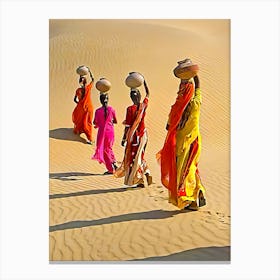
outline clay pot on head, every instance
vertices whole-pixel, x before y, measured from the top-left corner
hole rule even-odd
[[[109,91],[111,87],[111,83],[106,79],[105,78],[101,78],[100,80],[96,82],[96,86],[97,90],[99,90],[101,92],[105,92]]]
[[[79,76],[84,76],[88,74],[89,72],[89,71],[88,67],[87,67],[83,65],[81,66],[79,66],[76,70],[77,74],[81,75]]]
[[[174,68],[173,72],[176,77],[182,79],[190,79],[197,75],[199,68],[197,64],[193,64],[193,62],[189,59],[188,58],[186,59],[178,62],[178,65]]]
[[[143,84],[144,80],[144,78],[140,73],[136,72],[130,72],[126,79],[125,80],[125,84],[130,88],[135,88],[139,87]]]

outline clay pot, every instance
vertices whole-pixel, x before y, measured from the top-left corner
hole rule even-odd
[[[96,82],[96,86],[97,90],[99,90],[101,92],[105,92],[109,91],[111,87],[111,83],[106,79],[105,78],[101,78],[100,80]]]
[[[197,64],[193,64],[191,60],[190,59],[186,59],[182,61],[179,61],[177,66],[174,68],[173,72],[175,76],[181,79],[190,79],[197,75],[199,68]]]
[[[81,75],[79,76],[84,76],[88,74],[89,72],[88,67],[87,67],[83,65],[81,66],[79,66],[76,70],[77,74]]]
[[[143,84],[144,80],[144,78],[140,73],[136,72],[130,72],[126,79],[125,78],[125,83],[128,87],[132,88],[136,88],[141,86]]]

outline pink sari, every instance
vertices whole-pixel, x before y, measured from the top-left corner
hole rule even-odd
[[[112,149],[114,142],[114,130],[113,121],[117,122],[116,121],[116,116],[115,111],[112,107],[108,106],[107,109],[107,115],[105,119],[105,114],[104,107],[98,108],[95,113],[94,123],[96,128],[98,128],[96,147],[95,153],[90,157],[94,160],[97,160],[100,164],[102,163],[106,165],[106,167],[109,172],[113,172],[113,163],[116,162],[115,156]]]

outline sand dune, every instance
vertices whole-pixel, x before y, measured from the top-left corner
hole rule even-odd
[[[230,73],[230,20],[50,20],[49,47],[50,62],[49,67],[50,116],[49,120],[50,140],[50,248],[49,257],[50,261],[104,261],[141,260],[149,261],[200,260],[228,261],[230,257],[229,249],[230,243]],[[154,184],[146,189],[126,190],[122,188],[123,180],[101,175],[106,169],[90,159],[94,146],[86,145],[84,136],[73,135],[71,116],[74,106],[73,97],[78,84],[75,68],[83,63],[91,68],[96,80],[104,76],[113,84],[110,93],[110,105],[116,109],[119,124],[115,125],[115,155],[120,162],[123,156],[123,149],[120,145],[123,129],[121,123],[125,116],[125,108],[131,104],[128,88],[124,85],[124,79],[130,71],[138,71],[144,74],[151,92],[150,103],[147,111],[146,122],[149,136],[146,157],[153,175]],[[178,83],[172,72],[178,61],[188,56],[199,65],[203,101],[200,124],[203,144],[201,158],[199,167],[203,183],[207,191],[207,205],[196,212],[180,211],[167,202],[167,190],[161,185],[159,168],[155,159],[155,154],[162,146],[166,134],[165,127],[169,110],[175,99]],[[92,98],[95,110],[100,106],[98,92],[94,87],[92,91]]]

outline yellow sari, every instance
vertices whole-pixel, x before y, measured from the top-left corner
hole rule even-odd
[[[201,137],[199,129],[199,123],[201,99],[201,93],[199,88],[197,88],[194,95],[187,108],[186,112],[186,116],[183,116],[182,120],[178,127],[176,134],[176,157],[177,179],[177,186],[178,190],[177,205],[179,208],[183,208],[193,201],[196,201],[200,190],[204,196],[205,190],[203,186],[202,186],[197,167],[201,151]]]

